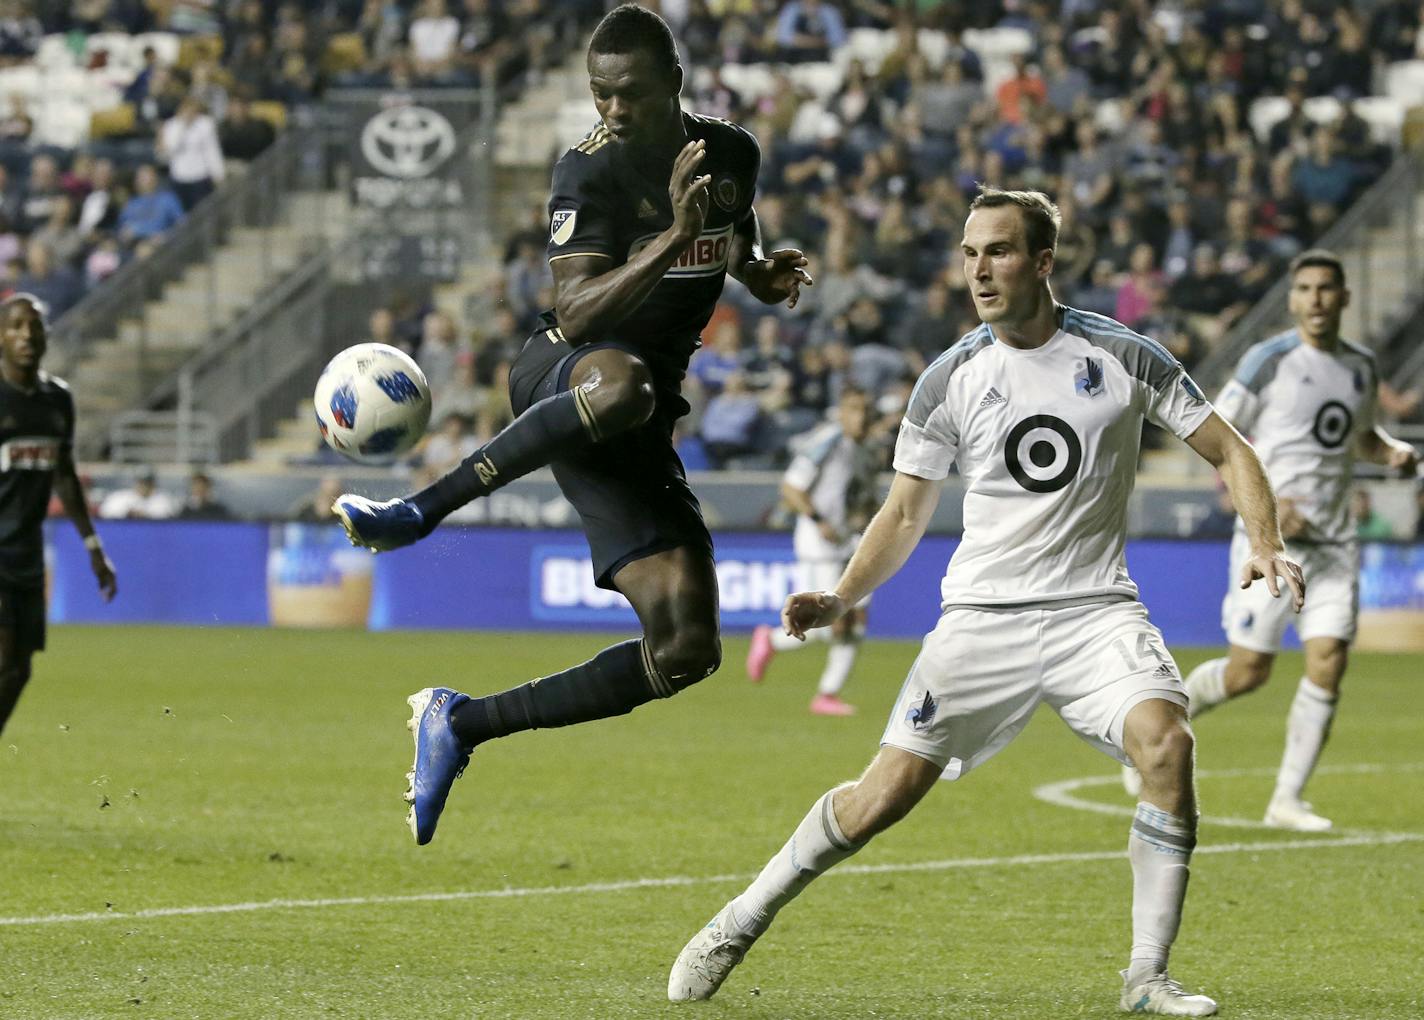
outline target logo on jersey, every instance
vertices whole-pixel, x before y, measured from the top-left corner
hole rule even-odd
[[[1073,428],[1062,419],[1052,415],[1040,414],[1026,417],[1011,428],[1006,438],[1004,452],[1005,464],[1011,476],[1026,490],[1037,493],[1051,493],[1066,487],[1078,473],[1083,459],[1082,443]]]

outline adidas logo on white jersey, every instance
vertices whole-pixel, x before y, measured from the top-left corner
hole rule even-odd
[[[1151,674],[1155,678],[1173,678],[1177,675],[1170,664],[1164,662]]]
[[[982,408],[988,407],[1007,402],[1007,398],[1000,394],[996,387],[991,387],[985,395],[978,406]]]

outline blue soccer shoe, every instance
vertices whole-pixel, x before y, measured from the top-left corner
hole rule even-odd
[[[423,515],[415,505],[402,499],[377,502],[353,494],[343,494],[332,504],[332,511],[340,521],[352,544],[379,552],[392,550],[413,544],[423,536]]]
[[[408,785],[404,798],[411,805],[408,815],[408,823],[418,845],[428,844],[432,839],[451,787],[467,766],[470,757],[452,730],[450,720],[452,709],[470,700],[468,696],[447,688],[425,688],[407,699],[413,711],[407,727],[412,733],[415,747],[413,768],[407,775]]]

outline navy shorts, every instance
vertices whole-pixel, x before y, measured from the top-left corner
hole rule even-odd
[[[46,642],[46,601],[43,587],[18,587],[0,584],[0,629],[9,629],[14,634],[14,645],[17,656],[24,657],[44,649]]]
[[[564,496],[579,513],[591,552],[597,586],[617,591],[612,577],[626,564],[669,549],[687,546],[712,554],[712,540],[672,440],[674,418],[657,411],[646,424],[580,450],[576,457],[552,461],[551,468]],[[540,400],[568,389],[569,379],[578,360],[589,351],[612,348],[636,355],[634,350],[613,340],[574,348],[545,329],[530,337],[511,368],[509,385],[513,412],[519,414]]]

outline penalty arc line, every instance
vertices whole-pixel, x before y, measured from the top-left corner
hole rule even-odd
[[[397,905],[608,893],[649,889],[710,885],[751,881],[753,873],[700,876],[671,876],[565,886],[550,886],[353,897],[273,900],[238,903],[159,908],[125,912],[114,911],[10,917],[0,917],[0,927],[19,927],[58,924],[141,920],[284,910]],[[1127,860],[1126,850],[1116,850],[949,859],[932,861],[841,866],[821,877],[915,873],[1001,867],[1027,867],[1067,863]],[[1424,841],[1424,833],[1359,834],[1336,839],[1303,839],[1233,843],[1198,846],[1194,854],[1226,854],[1391,845]]]
[[[1074,795],[1077,791],[1090,788],[1119,785],[1120,779],[1116,776],[1095,775],[1043,784],[1033,789],[1033,797],[1051,804],[1069,809],[1129,818],[1135,815],[1135,804],[1111,803],[1084,799]],[[1410,772],[1424,770],[1424,761],[1391,764],[1371,763],[1344,764],[1321,766],[1315,770],[1314,775],[1353,775]],[[1274,768],[1243,768],[1245,769],[1196,770],[1197,779],[1225,779],[1274,777],[1278,770]],[[1200,820],[1205,825],[1255,829],[1265,831],[1280,831],[1260,820],[1208,815],[1203,814]],[[1339,835],[1381,835],[1370,830],[1356,829],[1336,829]]]

